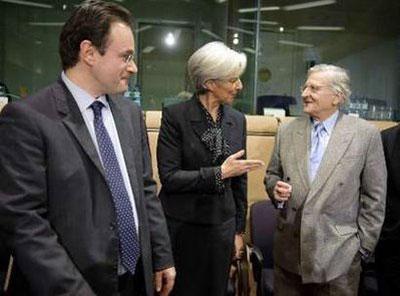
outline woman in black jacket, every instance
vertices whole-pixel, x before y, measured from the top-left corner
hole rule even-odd
[[[211,42],[198,49],[188,60],[188,71],[196,87],[196,92],[191,100],[164,108],[157,148],[158,168],[162,185],[160,196],[167,219],[177,272],[177,276],[173,295],[208,296],[220,296],[225,295],[230,263],[233,256],[239,257],[243,249],[243,235],[245,227],[247,204],[247,172],[263,165],[261,160],[245,160],[246,134],[246,125],[245,116],[229,106],[242,88],[240,77],[246,66],[246,56],[231,49],[220,42]]]

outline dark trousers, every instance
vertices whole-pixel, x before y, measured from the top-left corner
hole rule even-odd
[[[121,276],[119,276],[118,283],[118,291],[120,295],[121,296],[144,296],[146,295],[145,291],[143,267],[140,259],[137,265],[135,275],[133,275],[128,272]]]
[[[232,255],[235,230],[235,219],[233,218],[223,224],[213,225],[193,224],[167,218],[175,264],[177,275],[172,295],[177,296],[222,296],[226,294],[227,285]]]
[[[357,296],[361,269],[361,261],[360,254],[357,253],[351,265],[349,270],[346,274],[342,275],[337,278],[325,283],[314,283],[304,284],[300,275],[289,272],[277,266],[274,266],[274,295],[277,296]]]
[[[400,241],[392,241],[388,240],[386,241],[380,241],[377,246],[375,253],[375,259],[376,271],[378,282],[378,290],[380,296],[395,296],[400,295]]]

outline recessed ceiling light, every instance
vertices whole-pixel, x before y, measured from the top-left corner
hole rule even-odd
[[[169,47],[173,47],[176,43],[176,40],[174,36],[170,31],[164,39],[165,44]]]
[[[0,0],[2,2],[10,3],[15,4],[29,6],[34,7],[45,8],[49,9],[53,8],[53,6],[49,4],[40,3],[36,2],[29,1],[15,0]]]
[[[318,1],[315,1],[302,3],[291,5],[287,5],[282,7],[282,10],[290,11],[295,10],[305,9],[322,6],[334,4],[336,3],[336,0],[322,0]]]
[[[143,50],[142,48],[142,53],[147,54],[152,52],[155,48],[154,46],[146,46]]]
[[[221,37],[215,33],[207,29],[201,29],[201,32],[214,38],[218,40],[222,40],[222,37]]]
[[[245,13],[256,12],[258,11],[258,7],[251,7],[249,8],[244,8],[238,9],[238,12],[241,13]],[[280,10],[280,7],[278,6],[269,6],[267,7],[260,7],[260,11],[273,11]]]
[[[314,45],[312,44],[298,42],[287,40],[279,40],[278,43],[280,44],[292,46],[303,47],[314,47]]]
[[[255,55],[256,52],[255,49],[247,47],[244,47],[243,50],[244,51],[249,53]]]
[[[298,26],[297,29],[300,30],[318,31],[344,31],[345,29],[345,27],[337,26]]]
[[[231,30],[239,32],[250,35],[254,35],[254,32],[252,31],[246,30],[238,27],[228,26],[226,28]]]
[[[63,26],[64,24],[64,22],[29,22],[28,24],[31,26],[37,26],[52,27],[56,27]]]
[[[265,25],[278,25],[279,23],[275,21],[264,21],[262,20],[258,23]],[[246,19],[240,18],[239,21],[241,23],[257,23],[257,20],[253,19]]]
[[[134,31],[136,32],[134,33],[137,33],[145,31],[150,29],[154,27],[151,25],[145,25],[143,26],[142,26]]]

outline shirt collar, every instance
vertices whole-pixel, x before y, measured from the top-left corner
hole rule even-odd
[[[334,113],[329,117],[328,118],[321,122],[316,120],[312,118],[311,121],[313,126],[314,126],[319,123],[321,123],[324,127],[326,131],[328,134],[329,135],[331,134],[335,125],[339,115],[339,111],[337,111]]]
[[[64,71],[62,71],[61,76],[62,79],[74,98],[81,112],[81,113],[86,111],[86,110],[90,108],[91,104],[96,100],[100,100],[104,105],[105,108],[109,108],[109,105],[105,95],[102,95],[96,98],[95,98],[68,78]]]

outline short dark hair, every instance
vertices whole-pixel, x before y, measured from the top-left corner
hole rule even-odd
[[[60,36],[59,45],[59,52],[61,59],[63,71],[76,65],[79,59],[80,45],[82,41],[89,39],[102,55],[106,52],[109,32],[112,23],[117,22],[121,22],[126,24],[132,28],[132,15],[127,9],[115,3],[96,0],[87,0],[78,6],[63,26]]]

